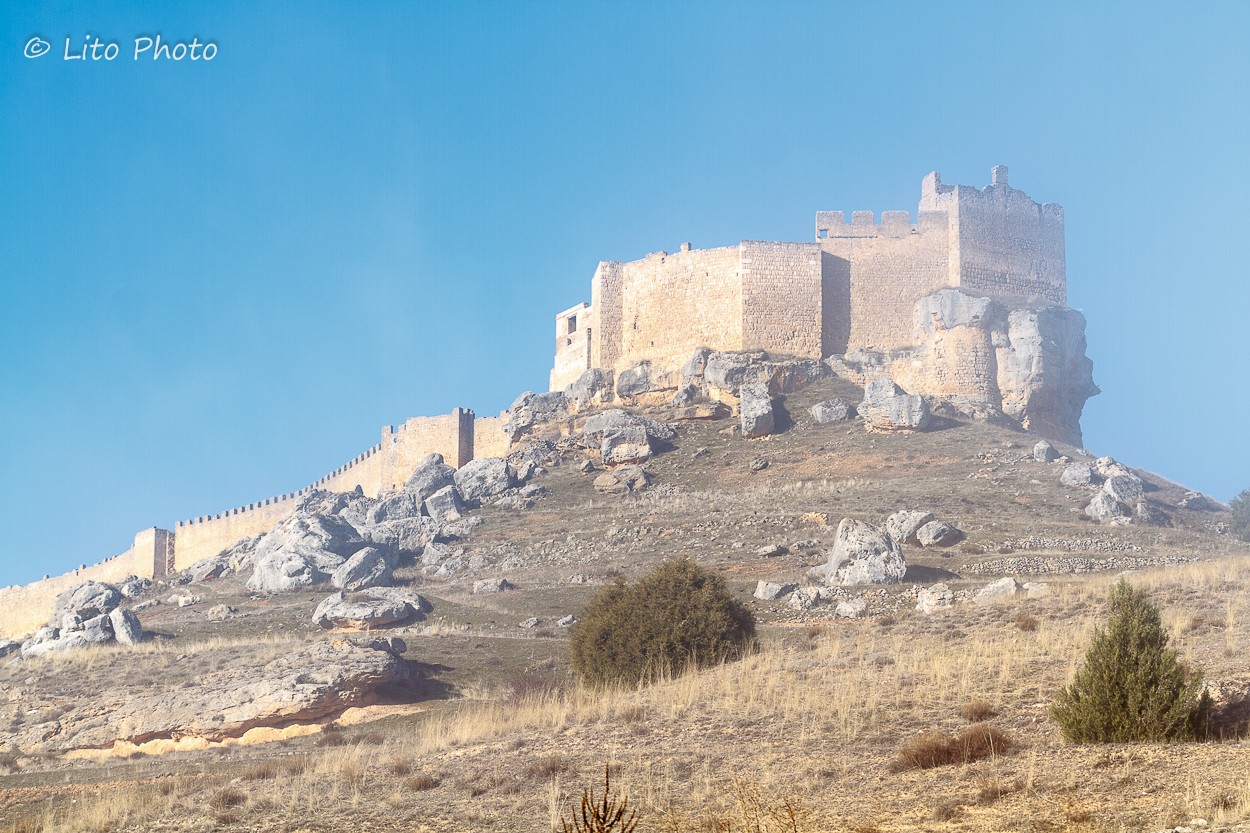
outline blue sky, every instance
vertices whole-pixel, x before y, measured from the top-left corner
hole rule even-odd
[[[524,389],[544,389],[552,351],[552,315],[585,298],[598,259],[629,259],[688,240],[701,248],[749,239],[809,240],[815,210],[916,210],[921,176],[936,168],[946,182],[985,185],[992,164],[1009,164],[1012,185],[1066,208],[1069,302],[1087,313],[1089,350],[1103,394],[1089,402],[1083,422],[1087,446],[1227,499],[1250,485],[1246,321],[1250,101],[1250,7],[1245,4],[1055,3],[443,3],[0,2],[0,585],[25,582],[126,550],[135,531],[299,488],[377,442],[380,426],[462,405],[495,414]],[[217,44],[211,61],[131,60],[136,36]],[[87,34],[119,45],[116,61],[63,60],[66,37],[77,52]],[[22,49],[36,35],[52,45],[48,55],[26,59]]]

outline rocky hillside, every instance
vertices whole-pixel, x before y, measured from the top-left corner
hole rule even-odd
[[[509,413],[514,453],[453,468],[432,455],[403,488],[378,498],[317,492],[281,525],[165,581],[86,585],[61,595],[40,631],[0,648],[0,830],[207,829],[244,823],[248,829],[547,830],[609,763],[649,830],[1004,829],[1160,829],[1194,819],[1226,827],[1250,811],[1243,730],[1250,675],[1245,545],[1228,537],[1224,507],[1146,471],[915,395],[842,366],[749,353],[699,352],[677,377],[590,371],[565,393],[523,394]],[[1190,748],[1069,748],[1046,717],[1046,699],[1075,667],[1110,578],[1128,571],[1157,592],[1186,657],[1205,666],[1231,739]],[[679,554],[721,572],[761,620],[762,653],[746,661],[635,692],[580,691],[567,669],[567,636],[580,610],[606,582],[634,577]],[[896,771],[898,748],[923,730],[955,731],[966,708],[1012,735],[1013,751],[989,761],[930,771]],[[790,814],[795,824],[778,828],[742,821]]]

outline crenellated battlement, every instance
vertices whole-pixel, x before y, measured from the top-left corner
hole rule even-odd
[[[862,211],[817,211],[814,244],[768,244],[776,247],[812,245],[818,257],[775,247],[761,256],[777,261],[748,269],[742,252],[753,243],[698,251],[683,243],[680,252],[655,251],[633,262],[601,261],[592,280],[592,300],[559,313],[551,390],[562,390],[590,367],[622,370],[644,360],[676,369],[695,345],[727,350],[758,348],[821,358],[859,348],[880,350],[906,346],[912,338],[910,308],[915,299],[944,287],[956,287],[1004,301],[1066,303],[1063,209],[1055,204],[1040,204],[1008,184],[1008,168],[1000,165],[992,168],[990,184],[981,188],[943,183],[937,171],[923,177],[917,213],[902,210]]]

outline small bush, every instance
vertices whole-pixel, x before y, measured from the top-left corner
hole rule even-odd
[[[743,604],[731,596],[722,578],[684,558],[666,563],[631,586],[619,580],[601,591],[587,607],[570,635],[570,655],[574,671],[585,684],[600,686],[619,682],[629,684],[648,681],[667,673],[680,673],[691,667],[703,667],[742,657],[754,645],[755,619]]]
[[[226,787],[220,790],[213,795],[209,802],[210,807],[216,810],[220,811],[239,806],[246,803],[247,799],[246,795],[235,789]]]
[[[981,699],[976,699],[966,703],[959,708],[959,713],[962,718],[973,723],[977,723],[982,722],[997,715],[997,713],[988,701]]]
[[[1178,658],[1177,651],[1167,648],[1168,636],[1162,625],[1159,608],[1122,578],[1110,592],[1108,626],[1096,629],[1083,666],[1070,685],[1060,690],[1051,706],[1051,713],[1067,739],[1077,743],[1188,740],[1200,734],[1211,704],[1202,687],[1201,673],[1191,672]]]
[[[1017,616],[1014,621],[1015,626],[1022,632],[1033,632],[1037,630],[1039,626],[1039,620],[1035,617],[1029,614],[1021,612]]]
[[[899,758],[893,768],[897,770],[914,769],[925,769],[954,764],[964,764],[1005,753],[1011,746],[1011,738],[1000,730],[987,724],[977,724],[953,736],[936,730],[926,732],[905,743],[899,753]]]
[[[440,784],[440,780],[436,777],[427,773],[421,773],[408,778],[405,782],[405,786],[410,790],[416,792],[429,790],[435,788]]]
[[[1231,511],[1230,530],[1233,535],[1244,541],[1250,541],[1250,489],[1245,489],[1229,501],[1229,507]]]
[[[639,823],[636,810],[629,809],[629,798],[620,799],[611,795],[610,776],[610,768],[605,764],[604,789],[600,798],[596,800],[593,789],[584,789],[579,807],[572,808],[573,819],[571,824],[561,815],[561,833],[634,833]]]

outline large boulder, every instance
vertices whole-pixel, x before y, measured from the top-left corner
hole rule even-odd
[[[620,409],[611,409],[587,418],[582,431],[590,442],[598,441],[602,460],[607,465],[617,465],[644,462],[656,451],[666,447],[676,436],[675,431],[662,423],[652,419]]]
[[[815,571],[815,575],[827,584],[853,585],[895,583],[901,581],[906,571],[906,564],[900,545],[882,530],[866,522],[851,518],[842,518],[835,537],[835,543],[827,564]]]
[[[85,620],[110,612],[120,604],[123,598],[120,592],[110,584],[100,582],[88,581],[63,592],[56,597],[49,621],[59,626],[67,615],[74,614]]]
[[[753,595],[756,599],[764,601],[777,601],[786,596],[792,593],[797,589],[797,585],[788,583],[779,583],[759,580]]]
[[[567,403],[571,408],[578,411],[607,404],[613,401],[614,381],[613,371],[609,369],[590,368],[566,388]]]
[[[813,419],[819,424],[826,424],[842,422],[853,418],[856,413],[854,404],[845,399],[835,398],[816,403],[810,410]]]
[[[617,375],[615,383],[616,396],[625,399],[633,399],[650,392],[662,386],[653,377],[652,363],[648,361],[642,361]]]
[[[892,513],[886,520],[885,529],[888,535],[900,544],[920,544],[916,534],[925,525],[936,520],[936,516],[932,513],[913,510],[903,510]]]
[[[339,592],[332,594],[320,603],[313,614],[313,623],[327,629],[338,628],[364,630],[392,625],[409,621],[420,615],[425,606],[420,597],[408,591],[409,595],[416,598],[406,598],[400,593],[386,593],[397,588],[370,588],[351,593]]]
[[[738,352],[713,352],[707,356],[704,369],[704,378],[706,385],[737,397],[744,382],[760,380],[764,372],[761,363],[769,357],[762,351],[740,351]]]
[[[739,389],[741,400],[740,408],[741,428],[742,435],[747,438],[759,438],[773,433],[776,425],[771,396],[766,385],[758,381],[751,381],[741,385]]]
[[[764,363],[764,369],[767,379],[767,385],[771,395],[778,396],[800,391],[813,383],[830,375],[831,372],[829,366],[815,359],[791,359]]]
[[[416,554],[439,533],[440,525],[431,518],[424,516],[417,516],[393,521],[389,520],[375,525],[365,527],[362,532],[366,542],[384,547],[399,554]]]
[[[976,604],[988,604],[1012,598],[1023,592],[1024,588],[1012,577],[1005,577],[989,584],[982,588],[974,595],[973,600]]]
[[[1045,440],[1041,440],[1034,445],[1033,452],[1034,461],[1048,463],[1056,460],[1059,456],[1058,452],[1051,443]]]
[[[322,572],[303,554],[290,551],[278,551],[266,554],[254,560],[253,572],[246,583],[246,587],[254,592],[273,593],[288,592],[312,585],[323,579]]]
[[[188,568],[187,572],[192,582],[200,582],[214,580],[230,573],[231,569],[229,558],[224,556],[210,556],[197,561]]]
[[[127,645],[138,644],[143,638],[143,629],[138,618],[130,609],[116,608],[109,615],[110,625],[113,635],[117,642]]]
[[[448,484],[444,478],[439,477],[424,483],[414,491],[404,490],[382,496],[366,510],[364,524],[365,528],[383,523],[421,516],[421,505],[424,499],[421,494],[425,486],[441,483],[439,489]],[[433,473],[427,468],[427,474]]]
[[[948,523],[938,520],[933,520],[920,527],[917,531],[916,537],[920,545],[925,548],[941,547],[949,547],[963,540],[964,536],[963,532]]]
[[[527,391],[519,396],[514,402],[508,412],[508,418],[503,428],[513,443],[526,434],[531,433],[536,426],[565,419],[568,415],[568,398],[564,392],[550,392],[536,393]]]
[[[649,485],[650,477],[641,466],[629,464],[616,467],[598,476],[593,482],[593,488],[599,493],[611,495],[623,495],[643,490]]]
[[[404,488],[405,492],[411,495],[419,503],[424,501],[433,494],[449,486],[454,485],[456,469],[446,463],[441,454],[433,453],[425,457],[414,471]]]
[[[922,397],[905,392],[889,379],[878,379],[868,383],[865,389],[864,399],[856,409],[870,431],[886,433],[923,431],[929,424],[931,418],[929,410]]]
[[[1098,492],[1085,508],[1085,514],[1093,520],[1099,523],[1123,523],[1127,521],[1128,511],[1122,504],[1106,492]]]
[[[516,485],[512,472],[503,458],[478,458],[467,463],[454,473],[454,483],[463,499],[470,502],[480,502],[500,494]]]
[[[1104,492],[1120,503],[1132,505],[1141,499],[1144,493],[1144,484],[1141,478],[1132,474],[1118,474],[1107,478],[1104,482],[1102,487]]]
[[[1060,483],[1065,486],[1073,487],[1091,485],[1093,478],[1093,473],[1091,467],[1084,463],[1075,462],[1069,464],[1064,467],[1060,475]]]
[[[383,551],[375,547],[365,547],[349,558],[331,574],[331,583],[337,588],[350,592],[391,583],[393,564]]]
[[[939,610],[947,609],[953,606],[955,601],[955,595],[951,588],[945,583],[938,583],[928,588],[921,589],[917,595],[916,610],[926,614],[930,614]]]
[[[436,522],[440,524],[457,520],[461,517],[465,507],[461,501],[459,493],[454,483],[437,491],[425,499],[423,506],[425,513]]]

